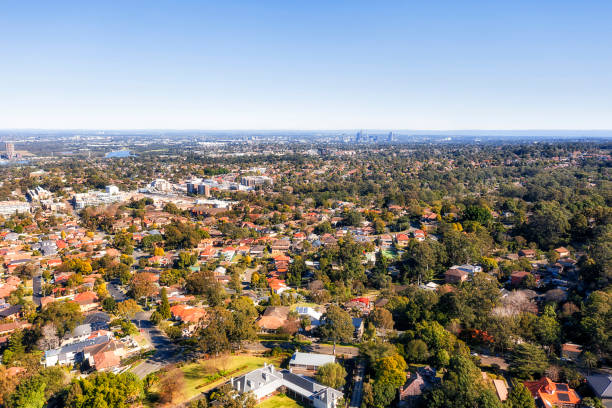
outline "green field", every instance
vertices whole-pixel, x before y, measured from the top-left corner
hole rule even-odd
[[[306,405],[299,404],[299,403],[283,394],[279,394],[265,400],[256,406],[259,408],[299,408],[306,407]]]

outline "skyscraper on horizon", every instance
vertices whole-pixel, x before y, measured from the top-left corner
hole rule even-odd
[[[5,142],[5,149],[7,158],[10,159],[14,158],[15,156],[14,144],[10,142]]]

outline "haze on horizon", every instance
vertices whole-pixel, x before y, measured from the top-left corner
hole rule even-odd
[[[305,3],[265,2],[107,2],[89,5],[74,1],[5,3],[0,18],[0,56],[0,129],[207,129],[211,130],[282,129],[408,129],[439,130],[466,129],[612,129],[612,15],[612,3],[599,1],[483,2],[438,2],[434,5],[417,2],[311,2]]]

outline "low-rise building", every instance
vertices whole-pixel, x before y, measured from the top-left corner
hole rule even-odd
[[[560,408],[574,408],[579,406],[581,399],[577,393],[565,383],[556,383],[546,377],[544,377],[537,381],[526,381],[524,384],[528,389],[536,400],[546,408],[551,408],[555,407]]]
[[[259,401],[276,392],[281,388],[285,390],[287,394],[301,401],[309,402],[316,408],[336,408],[338,400],[344,396],[341,391],[320,384],[310,379],[293,373],[289,370],[276,370],[273,365],[266,365],[263,367],[252,371],[240,377],[230,380],[231,386],[240,393],[251,392],[255,397]]]
[[[336,362],[335,356],[325,354],[311,353],[295,352],[289,362],[289,366],[292,370],[293,373],[307,375],[314,375],[317,370],[323,365]]]

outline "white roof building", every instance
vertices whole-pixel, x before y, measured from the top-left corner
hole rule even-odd
[[[310,401],[315,408],[337,408],[337,402],[344,394],[340,391],[320,384],[310,379],[294,374],[288,370],[276,370],[273,365],[266,365],[263,367],[252,371],[236,379],[232,378],[230,381],[232,387],[239,392],[252,392],[255,397],[260,400],[273,393],[284,386],[290,393],[299,397]]]

